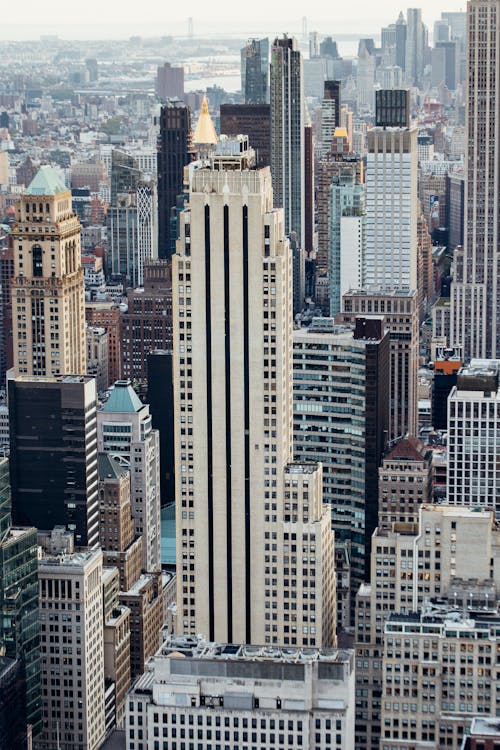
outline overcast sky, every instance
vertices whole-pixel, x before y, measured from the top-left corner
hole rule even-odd
[[[133,3],[126,0],[86,0],[82,3],[69,3],[65,0],[50,0],[42,4],[38,0],[23,0],[23,2],[9,4],[9,10],[2,22],[2,38],[36,38],[41,33],[57,33],[67,38],[112,37],[126,36],[136,33],[144,35],[183,35],[187,33],[187,17],[193,17],[195,34],[205,35],[219,32],[247,36],[257,33],[286,32],[299,35],[302,30],[302,17],[306,14],[308,31],[316,30],[333,35],[346,33],[379,35],[380,27],[396,19],[400,9],[406,13],[406,7],[397,5],[391,0],[350,0],[346,2],[318,0],[276,0],[273,4],[266,0],[253,0],[247,4],[224,0],[192,0],[188,3],[168,2],[164,0],[143,0]],[[465,10],[465,2],[449,0],[441,8],[437,2],[425,0],[419,4],[422,8],[424,20],[432,31],[433,22],[439,17],[441,10]]]

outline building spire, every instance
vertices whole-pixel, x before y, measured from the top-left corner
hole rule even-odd
[[[204,95],[202,102],[201,112],[195,131],[193,140],[194,144],[201,145],[215,145],[218,141],[218,137],[208,109],[208,102],[206,96]]]

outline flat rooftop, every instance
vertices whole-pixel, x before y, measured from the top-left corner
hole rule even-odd
[[[488,717],[473,717],[470,730],[470,735],[473,737],[477,735],[484,736],[492,736],[500,739],[500,718]]]

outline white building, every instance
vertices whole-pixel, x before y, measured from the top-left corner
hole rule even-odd
[[[451,391],[448,401],[448,457],[447,480],[447,501],[451,504],[474,506],[497,511],[500,509],[500,466],[498,462],[498,455],[500,451],[500,417],[499,360],[472,360],[469,366],[461,369],[457,377],[457,384]]]
[[[142,403],[128,381],[116,381],[109,398],[98,413],[98,450],[109,453],[118,460],[121,465],[131,470],[131,506],[137,534],[143,535],[143,569],[149,572],[157,572],[161,569],[160,556],[160,538],[161,534],[160,507],[159,432],[153,427],[148,405]]]
[[[292,464],[292,257],[284,232],[283,210],[274,208],[270,169],[253,169],[253,152],[242,138],[234,149],[227,140],[218,145],[219,151],[192,171],[188,207],[181,214],[180,238],[173,261],[174,356],[173,361],[176,498],[178,631],[230,642],[320,646],[333,644],[335,637],[335,581],[329,513],[322,503],[321,471],[316,464]]]
[[[40,559],[38,567],[41,662],[40,672],[42,688],[42,732],[35,742],[41,750],[52,750],[57,747],[66,750],[96,750],[102,746],[105,735],[103,596],[102,591],[102,551],[95,550],[67,555],[45,556]]]
[[[417,175],[418,171],[417,154],[417,129],[375,127],[368,131],[368,149],[366,173],[366,249],[363,267],[363,286],[374,284],[404,286],[417,289]]]
[[[193,748],[224,748],[228,750],[274,750],[279,747],[309,750],[351,750],[354,746],[354,656],[352,651],[331,649],[281,649],[262,646],[228,645],[207,642],[199,638],[177,638],[168,639],[148,666],[148,670],[135,684],[129,694],[126,722],[127,750],[155,750],[160,736],[168,747],[189,747],[189,738]]]

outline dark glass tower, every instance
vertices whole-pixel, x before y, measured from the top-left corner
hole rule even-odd
[[[241,51],[241,63],[242,91],[244,98],[245,104],[262,104],[269,103],[269,40],[266,38],[260,40],[254,39],[249,40],[245,46]]]
[[[168,258],[173,254],[172,247],[176,238],[171,238],[171,227],[177,226],[171,223],[171,209],[177,205],[177,197],[183,192],[183,180],[184,168],[191,160],[191,114],[189,108],[180,102],[170,102],[161,107],[160,124],[160,133],[158,138],[157,155],[158,201],[158,253],[160,258]]]
[[[98,543],[97,434],[97,412],[95,379],[90,377],[72,376],[29,378],[23,376],[9,381],[10,459],[13,519],[15,523],[34,526],[42,530],[50,530],[56,525],[64,525],[75,534],[76,546],[92,546]]]

